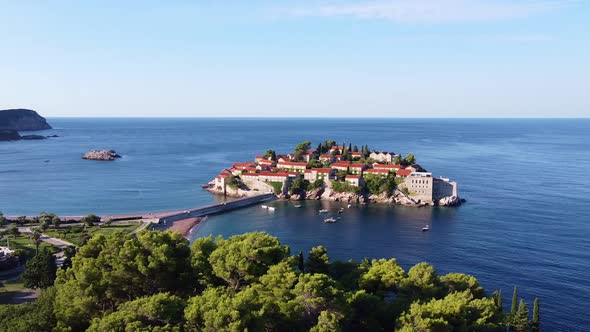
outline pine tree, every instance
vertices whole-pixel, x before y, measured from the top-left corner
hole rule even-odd
[[[537,298],[536,297],[534,301],[533,312],[533,316],[531,330],[534,332],[538,332],[540,328],[539,315],[539,299]]]
[[[517,311],[518,299],[518,294],[517,287],[514,287],[513,296],[512,298],[511,311],[510,310],[511,315],[515,315]]]
[[[530,332],[531,328],[528,315],[528,308],[524,300],[521,300],[519,305],[518,310],[512,319],[512,330],[516,332]]]

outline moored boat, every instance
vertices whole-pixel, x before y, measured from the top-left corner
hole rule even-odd
[[[429,225],[425,225],[422,229],[423,232],[428,231],[430,230]]]
[[[323,222],[328,223],[335,223],[338,221],[335,218],[331,217],[323,220],[325,221]]]

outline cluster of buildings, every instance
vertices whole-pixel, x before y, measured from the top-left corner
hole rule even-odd
[[[391,152],[371,152],[368,159],[369,163],[360,163],[363,156],[361,152],[347,152],[352,161],[343,161],[341,156],[346,148],[339,146],[333,146],[328,154],[320,154],[313,150],[303,153],[300,158],[305,161],[294,161],[295,154],[277,155],[275,161],[269,157],[260,155],[255,157],[253,162],[235,162],[231,168],[225,169],[216,177],[214,185],[219,189],[225,190],[229,176],[239,177],[245,183],[256,181],[282,183],[285,191],[292,179],[300,177],[312,183],[318,180],[328,182],[335,179],[338,172],[345,172],[344,181],[352,186],[360,187],[364,185],[364,177],[369,176],[385,177],[393,175],[402,181],[397,181],[400,188],[406,188],[414,199],[430,203],[443,197],[452,196],[457,196],[457,184],[445,178],[433,178],[431,173],[423,171],[422,167],[417,164],[406,166],[394,163],[401,156]],[[325,167],[317,168],[309,166],[309,161],[316,159],[323,163]]]

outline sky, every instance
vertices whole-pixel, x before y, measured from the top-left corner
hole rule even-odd
[[[323,1],[302,0],[194,1],[185,0],[66,1],[0,0],[0,108],[31,108],[48,117],[484,117],[590,117],[590,0],[345,0]]]

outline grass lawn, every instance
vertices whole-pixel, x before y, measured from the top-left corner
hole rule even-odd
[[[78,246],[81,245],[86,237],[91,237],[98,234],[106,234],[114,232],[120,232],[129,233],[141,225],[137,221],[132,223],[114,224],[107,226],[90,226],[92,227],[84,226],[77,226],[65,227],[56,229],[52,228],[45,231],[44,234],[70,242]]]
[[[27,252],[27,257],[31,257],[35,255],[35,251],[36,251],[34,242],[30,238],[28,234],[21,234],[13,238],[9,238],[10,248],[14,250],[21,249]],[[58,249],[47,243],[42,242],[39,247],[39,250],[46,248],[53,253],[58,251]],[[7,245],[4,240],[1,245]]]

